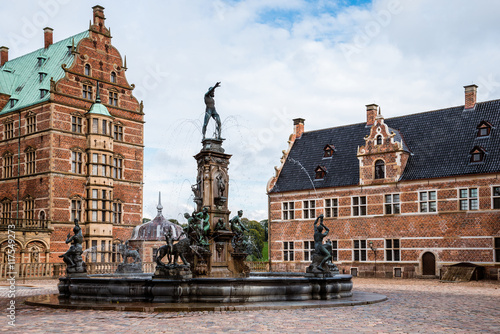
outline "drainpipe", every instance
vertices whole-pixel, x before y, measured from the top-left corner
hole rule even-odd
[[[18,134],[18,162],[17,181],[17,195],[16,214],[16,219],[19,220],[19,205],[20,185],[20,164],[21,134],[21,111],[19,111],[19,115]]]

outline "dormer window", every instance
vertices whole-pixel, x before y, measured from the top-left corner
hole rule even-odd
[[[84,73],[86,76],[90,76],[91,74],[91,68],[89,64],[86,64],[85,66]]]
[[[381,135],[378,135],[376,138],[376,145],[382,145],[383,141],[383,139]]]
[[[471,156],[470,158],[470,162],[473,163],[481,162],[484,160],[484,156],[486,152],[483,147],[477,146],[470,151]]]
[[[41,56],[39,58],[38,56],[38,61],[37,63],[40,68],[44,63],[46,59],[45,57]]]
[[[44,80],[47,75],[47,73],[41,72],[39,72],[39,81],[40,83]]]
[[[324,153],[323,157],[328,158],[332,157],[333,155],[334,150],[335,152],[335,147],[332,145],[329,144],[324,147]]]
[[[385,177],[385,164],[383,160],[377,160],[375,163],[375,171],[374,175],[375,179],[384,179]]]
[[[111,72],[110,79],[110,80],[112,83],[116,83],[117,81],[116,73],[115,72]]]
[[[48,90],[44,89],[40,89],[40,98],[44,98],[48,93]]]
[[[19,100],[15,99],[10,99],[9,102],[10,108],[13,108],[17,102]]]
[[[490,123],[486,121],[482,121],[477,127],[478,131],[477,133],[477,137],[486,137],[490,135],[491,129],[492,127]]]
[[[318,166],[315,170],[315,179],[317,180],[324,179],[324,178],[326,174],[326,168],[322,166]]]

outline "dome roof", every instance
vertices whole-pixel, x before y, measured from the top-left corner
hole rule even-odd
[[[172,232],[172,236],[175,240],[182,234],[183,230],[181,226],[173,223],[169,221],[161,214],[156,216],[153,220],[135,227],[133,233],[131,240],[150,241],[165,240],[165,236],[169,228]]]
[[[183,228],[179,225],[173,223],[169,221],[162,215],[161,194],[160,194],[157,208],[158,212],[156,217],[153,220],[135,227],[132,234],[131,240],[150,241],[165,240],[165,236],[168,230],[172,230],[172,236],[174,240],[186,238],[183,236],[181,236],[183,232]]]

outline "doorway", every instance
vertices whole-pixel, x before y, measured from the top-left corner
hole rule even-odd
[[[423,254],[422,259],[422,275],[430,275],[435,276],[436,274],[436,261],[435,256],[432,252],[427,252]]]

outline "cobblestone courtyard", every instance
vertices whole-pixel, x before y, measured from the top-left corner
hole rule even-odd
[[[492,281],[461,283],[441,283],[436,280],[410,280],[370,279],[354,278],[354,290],[380,293],[389,297],[387,301],[373,305],[335,308],[292,310],[271,310],[236,312],[152,313],[104,311],[71,311],[29,306],[21,303],[27,296],[57,292],[57,280],[45,281],[29,281],[24,288],[18,281],[16,320],[16,327],[7,326],[6,308],[8,303],[6,286],[0,286],[0,303],[3,315],[0,332],[13,333],[215,333],[228,332],[261,333],[265,332],[274,333],[500,333],[500,282]]]

